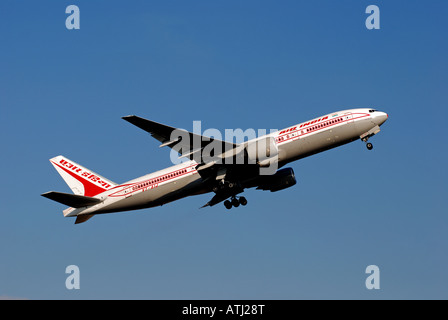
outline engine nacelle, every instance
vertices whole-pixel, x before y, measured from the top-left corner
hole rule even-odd
[[[264,137],[255,141],[249,142],[245,148],[245,153],[249,163],[256,163],[261,164],[268,165],[277,158],[278,154],[278,150],[277,145],[273,137]]]
[[[266,190],[273,192],[285,189],[295,185],[297,183],[294,172],[292,168],[285,168],[278,171],[273,175],[267,176],[261,176],[260,179],[261,179],[258,185],[257,189]]]

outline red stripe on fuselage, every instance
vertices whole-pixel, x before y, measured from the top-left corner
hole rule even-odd
[[[334,123],[323,128],[320,128],[315,130],[309,131],[309,129],[313,127],[329,121],[347,116],[346,114],[333,118],[331,118],[320,123],[316,123],[310,124],[306,127],[303,127],[294,131],[288,132],[277,137],[277,142],[278,144],[282,144],[291,140],[296,139],[303,136],[315,133],[323,129],[328,129],[347,122],[352,121],[369,116],[369,114],[359,113],[352,113],[353,118],[352,119],[344,120]],[[288,138],[287,137],[294,132],[298,132],[299,133],[295,136]],[[278,141],[279,137],[284,139],[282,141]],[[301,131],[303,131],[306,130],[307,132],[302,134]],[[355,118],[355,115],[359,115],[357,116]]]
[[[197,173],[197,171],[195,170],[182,173],[176,175],[175,173],[183,170],[187,170],[193,167],[197,166],[197,164],[193,164],[193,165],[172,171],[159,176],[136,182],[135,183],[118,186],[115,188],[122,187],[123,189],[109,195],[109,197],[121,197],[128,196],[137,192],[147,189],[153,189],[159,186],[160,184],[170,182],[175,179],[188,175]],[[124,193],[122,193],[129,189],[131,191]],[[158,179],[160,181],[154,181]],[[154,183],[150,183],[151,180]],[[166,179],[162,178],[166,177]],[[133,190],[131,189],[136,188]]]

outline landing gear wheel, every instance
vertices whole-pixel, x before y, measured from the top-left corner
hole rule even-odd
[[[226,208],[227,209],[231,209],[232,207],[232,203],[228,200],[227,199],[224,203],[224,205]]]
[[[367,143],[366,146],[368,150],[372,150],[373,148],[373,147],[372,143]]]
[[[239,207],[240,205],[245,206],[247,205],[247,200],[245,197],[241,197],[233,196],[231,198],[225,201],[224,200],[224,205],[227,209],[231,209],[233,207]]]

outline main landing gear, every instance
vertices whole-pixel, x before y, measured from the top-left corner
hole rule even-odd
[[[241,196],[241,197],[232,196],[230,200],[226,200],[224,203],[224,205],[227,209],[231,209],[233,207],[237,207],[240,205],[244,206],[247,205],[247,201],[245,197]]]

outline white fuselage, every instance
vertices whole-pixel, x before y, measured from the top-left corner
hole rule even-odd
[[[64,216],[73,216],[87,214],[96,214],[131,210],[158,206],[188,196],[212,191],[204,187],[203,180],[196,169],[198,162],[190,160],[127,182],[95,196],[103,201],[91,207],[77,208],[70,208],[64,211]],[[362,138],[364,134],[368,133],[383,124],[388,118],[386,113],[368,109],[351,109],[333,113],[277,131],[268,135],[275,139],[278,150],[278,163],[280,168],[288,163]]]

